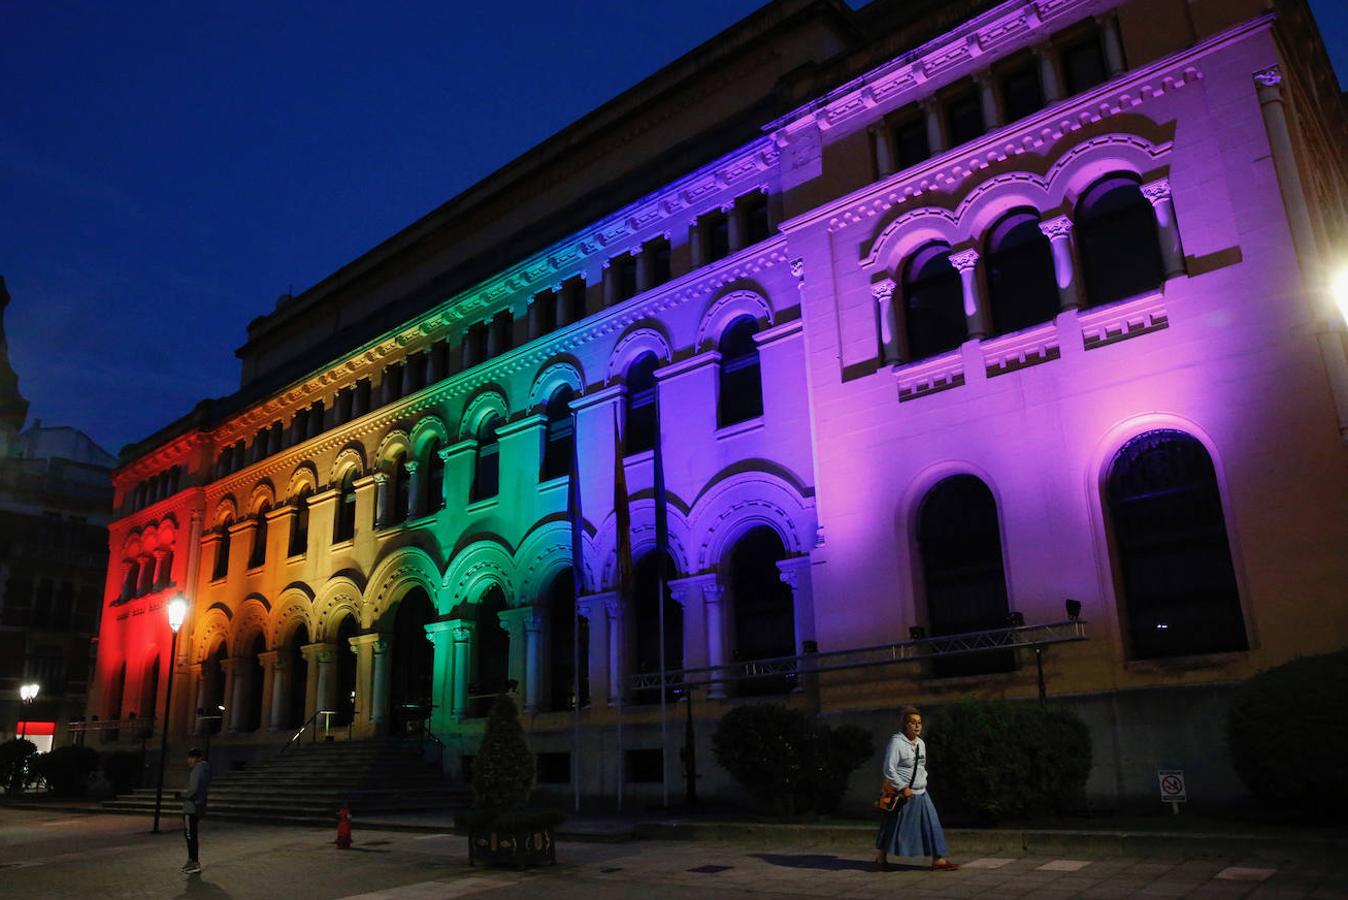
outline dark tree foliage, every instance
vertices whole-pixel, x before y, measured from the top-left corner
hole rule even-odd
[[[929,751],[929,788],[944,818],[981,825],[1037,815],[1065,813],[1083,805],[1084,787],[1093,766],[1091,737],[1087,726],[1074,711],[1061,707],[999,701],[967,701],[933,709],[924,715],[924,740]]]
[[[25,739],[15,738],[0,744],[0,787],[8,791],[13,790],[16,786],[15,781],[17,776],[25,771],[25,763],[35,754],[37,749],[34,743]]]
[[[38,756],[34,762],[36,770],[46,782],[49,791],[59,796],[69,796],[82,794],[88,785],[89,776],[98,766],[99,754],[91,748],[82,746],[63,746]]]
[[[1299,808],[1322,820],[1342,820],[1348,799],[1348,726],[1342,712],[1343,697],[1348,693],[1348,650],[1331,654],[1299,658],[1253,677],[1235,692],[1229,714],[1227,738],[1234,767],[1253,796]]]
[[[534,786],[535,761],[527,746],[514,702],[507,694],[500,694],[494,702],[483,737],[472,766],[472,787],[475,808],[480,811],[497,813],[520,809],[528,801]]]
[[[786,813],[811,811],[822,813],[834,811],[845,794],[850,774],[875,752],[870,734],[857,726],[845,725],[833,728],[801,712],[776,704],[752,704],[735,708],[724,716],[712,740],[716,760],[756,799]]]
[[[114,792],[118,794],[126,793],[140,786],[143,764],[143,760],[140,754],[133,751],[118,750],[103,753],[101,760],[101,768],[105,777],[112,786]]]

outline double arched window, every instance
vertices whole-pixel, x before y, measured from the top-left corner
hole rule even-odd
[[[546,426],[540,480],[547,480],[567,475],[570,470],[575,438],[574,420],[570,406],[574,393],[570,385],[562,385],[553,392],[546,406]]]
[[[950,247],[942,243],[930,243],[920,248],[906,263],[902,281],[904,324],[907,348],[906,359],[916,360],[938,355],[959,347],[967,335],[961,278],[950,261]]]
[[[217,580],[225,578],[228,574],[231,538],[229,530],[233,520],[227,519],[219,525],[219,532],[220,538],[216,546],[216,553],[213,566],[212,579]]]
[[[654,353],[646,352],[632,362],[627,371],[625,405],[626,430],[624,435],[625,453],[629,455],[653,449],[658,435],[658,413],[655,371],[659,362]]]
[[[759,417],[763,414],[762,386],[759,358],[754,336],[758,328],[756,320],[750,316],[740,316],[731,322],[722,334],[718,348],[721,357],[720,368],[718,413],[719,425],[724,426]]]
[[[1048,321],[1057,314],[1059,303],[1051,246],[1048,239],[1039,229],[1039,214],[1031,209],[1018,209],[1007,214],[995,223],[988,235],[985,254],[988,295],[994,334],[1005,334]]]
[[[1153,430],[1132,439],[1113,457],[1105,489],[1132,658],[1141,659],[1247,650],[1248,645],[1215,470],[1206,449],[1194,437],[1176,430]]]
[[[445,507],[444,485],[445,473],[445,461],[441,455],[441,443],[438,438],[429,440],[426,450],[426,458],[424,463],[426,475],[425,484],[426,496],[425,511],[429,513],[437,512]]]
[[[499,488],[499,445],[497,431],[502,423],[500,416],[492,415],[483,422],[478,431],[474,481],[471,500],[476,501],[497,496]]]
[[[295,499],[296,510],[292,520],[289,542],[288,555],[292,557],[305,554],[307,550],[309,523],[309,498],[312,491],[306,486]]]
[[[1082,263],[1087,304],[1093,306],[1113,302],[1157,290],[1165,279],[1155,210],[1141,191],[1139,181],[1132,175],[1119,173],[1104,176],[1085,191],[1077,205],[1074,226]]]
[[[265,564],[267,548],[268,532],[268,526],[267,515],[270,510],[270,504],[263,503],[256,513],[256,526],[254,530],[253,541],[250,551],[248,565],[249,569],[260,567]]]

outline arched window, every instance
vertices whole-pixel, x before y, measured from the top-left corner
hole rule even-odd
[[[141,716],[153,719],[157,718],[158,706],[158,689],[160,673],[160,659],[157,654],[150,662],[145,671],[142,686],[140,702]]]
[[[931,243],[920,248],[906,263],[902,280],[904,320],[908,360],[924,359],[958,348],[968,335],[963,307],[963,294],[960,276],[950,261],[950,247],[941,243]]]
[[[309,501],[311,490],[307,487],[301,490],[295,501],[296,511],[292,519],[288,556],[297,556],[305,554],[307,550],[309,523]]]
[[[356,476],[355,468],[348,468],[341,477],[337,502],[334,535],[334,543],[352,540],[354,536],[356,519],[356,494],[354,483]]]
[[[285,701],[288,707],[282,720],[286,727],[296,728],[306,721],[306,700],[308,676],[308,661],[301,648],[309,642],[307,625],[301,623],[296,627],[284,652],[286,662],[285,675],[287,679]]]
[[[491,416],[481,426],[478,433],[478,443],[476,455],[475,475],[471,500],[475,501],[497,496],[499,488],[499,445],[497,431],[502,422],[499,416]]]
[[[257,521],[248,563],[248,569],[256,568],[265,564],[268,535],[267,513],[271,510],[269,504],[264,503],[259,509],[256,517]]]
[[[1215,470],[1206,449],[1193,436],[1174,430],[1155,430],[1136,437],[1123,446],[1113,460],[1108,477],[1107,497],[1131,657],[1140,659],[1225,652],[1245,651],[1248,645]]]
[[[434,513],[444,508],[445,504],[444,489],[445,467],[445,461],[441,456],[441,442],[437,439],[433,439],[427,444],[425,466],[426,476],[425,483],[426,497],[424,508],[427,513]]]
[[[1034,210],[1020,209],[1007,214],[991,227],[986,246],[986,274],[994,333],[1004,334],[1049,321],[1058,313],[1059,301],[1051,248],[1048,238],[1040,231],[1038,214]]]
[[[143,596],[154,591],[154,573],[155,561],[152,556],[147,555],[142,558],[139,569],[140,575],[140,579],[137,589],[137,596]]]
[[[262,708],[265,678],[263,657],[266,651],[265,635],[258,633],[248,646],[242,665],[242,670],[236,673],[236,677],[245,677],[244,698],[246,706],[237,720],[240,724],[240,730],[247,732],[256,732],[262,725]]]
[[[471,701],[469,715],[475,717],[486,716],[496,695],[509,689],[510,637],[500,619],[500,614],[507,609],[504,593],[494,584],[488,587],[476,604],[475,651],[472,656],[473,674],[469,687]]]
[[[758,351],[754,338],[758,325],[751,316],[741,316],[730,323],[721,336],[718,348],[721,356],[718,407],[720,425],[724,426],[759,417],[763,412],[762,386]]]
[[[399,602],[393,615],[391,659],[389,667],[388,707],[392,735],[405,735],[422,724],[431,713],[434,666],[434,645],[427,640],[426,625],[436,618],[436,610],[427,592],[422,587],[415,587],[407,592]]]
[[[955,475],[940,482],[925,496],[918,515],[917,536],[925,590],[929,631],[933,637],[1001,628],[1007,626],[1009,612],[996,503],[990,489],[979,479],[971,475]],[[935,659],[932,673],[941,676],[967,675],[1009,671],[1015,666],[1011,651],[998,651]]]
[[[550,692],[550,710],[569,710],[575,708],[576,638],[576,625],[579,620],[579,644],[580,704],[583,708],[589,704],[588,660],[589,656],[589,622],[584,616],[576,617],[575,590],[572,570],[567,568],[556,575],[550,583],[544,601],[549,610]]]
[[[231,538],[229,530],[232,522],[228,519],[219,526],[220,538],[216,546],[216,551],[213,568],[212,579],[217,580],[225,578],[228,574]]]
[[[174,553],[172,549],[164,549],[158,561],[156,573],[155,586],[155,590],[166,587],[172,583],[172,569],[174,558]]]
[[[668,555],[651,552],[640,558],[635,567],[633,585],[633,622],[635,633],[635,674],[657,674],[660,670],[660,577],[663,573],[664,636],[665,671],[682,669],[683,665],[683,611],[681,606],[672,599],[669,582],[678,575],[672,560]],[[634,703],[654,703],[659,701],[658,689],[636,691],[632,698]],[[671,690],[667,696],[672,699],[674,695]]]
[[[121,600],[126,601],[135,598],[139,580],[139,562],[134,559],[129,559],[124,561],[127,568],[122,587]],[[12,604],[14,595],[11,591],[10,595]]]
[[[1151,205],[1141,192],[1138,180],[1130,175],[1116,174],[1107,176],[1094,183],[1083,195],[1077,206],[1074,226],[1081,257],[1087,302],[1091,305],[1105,304],[1157,290],[1165,280],[1156,216]]]
[[[572,388],[568,384],[555,389],[546,406],[546,424],[540,480],[547,480],[567,475],[570,470],[575,437],[574,424],[570,403],[574,395]]]
[[[393,525],[404,521],[409,517],[410,487],[410,476],[405,467],[407,456],[405,452],[400,451],[393,456],[389,463],[389,482],[386,488],[389,492],[391,507],[388,511],[388,520],[382,525]]]
[[[761,526],[751,529],[738,539],[729,553],[728,584],[733,614],[733,659],[744,662],[796,655],[793,593],[783,581],[777,563],[787,555],[781,540],[772,528]],[[792,675],[748,679],[738,686],[741,695],[761,695],[787,693],[795,687],[796,681]]]
[[[654,353],[642,353],[628,368],[626,378],[624,452],[629,455],[653,449],[658,435],[658,420],[655,371],[659,362]]]

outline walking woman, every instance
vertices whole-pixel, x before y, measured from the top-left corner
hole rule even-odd
[[[925,744],[921,737],[923,726],[921,713],[916,707],[908,706],[901,713],[902,731],[892,736],[884,760],[883,775],[887,782],[901,793],[898,809],[884,814],[876,842],[878,850],[877,865],[880,871],[888,871],[888,853],[900,857],[931,856],[933,870],[944,871],[959,869],[959,865],[946,858],[948,848],[938,815],[927,790],[927,753]]]

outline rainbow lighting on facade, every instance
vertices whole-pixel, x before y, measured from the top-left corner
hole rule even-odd
[[[1232,683],[1299,655],[1330,651],[1347,642],[1348,375],[1343,328],[1325,328],[1323,248],[1344,237],[1343,109],[1312,23],[1299,4],[1273,15],[1251,0],[1001,2],[939,33],[890,0],[864,7],[781,0],[782,15],[753,15],[719,37],[704,70],[667,69],[578,123],[564,153],[547,142],[474,190],[487,212],[468,214],[454,201],[249,327],[241,390],[124,453],[91,716],[118,721],[166,705],[171,742],[212,738],[215,755],[264,757],[325,709],[340,740],[432,732],[451,780],[462,776],[495,691],[514,691],[546,790],[612,802],[683,791],[678,727],[661,729],[661,649],[668,683],[693,685],[703,797],[734,795],[707,745],[718,718],[733,705],[769,698],[890,733],[897,707],[966,697],[1061,698],[1080,709],[1096,737],[1090,795],[1105,804],[1153,796],[1156,765],[1182,766],[1215,797],[1240,791],[1229,763],[1212,744]],[[656,442],[667,494],[667,554],[656,553]],[[620,197],[603,214],[577,218],[575,197]],[[178,645],[155,611],[181,593]],[[367,324],[392,304],[415,312],[391,330]],[[455,280],[509,251],[510,265],[472,283]],[[674,181],[656,179],[676,143],[688,164]],[[748,121],[761,136],[729,146],[726,125]],[[535,223],[547,220],[568,236],[539,248]],[[333,346],[331,321],[356,322],[348,346]],[[291,368],[322,349],[331,358],[301,378]],[[764,120],[767,98],[809,98]],[[574,444],[581,502],[567,504]],[[1348,283],[1339,275],[1332,297],[1348,318]],[[583,511],[576,559],[569,508]],[[775,69],[761,46],[796,55]],[[1315,51],[1285,59],[1278,42]]]

